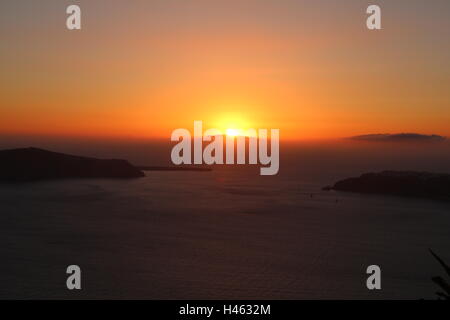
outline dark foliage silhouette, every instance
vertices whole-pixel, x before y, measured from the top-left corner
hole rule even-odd
[[[449,282],[440,276],[435,276],[431,278],[433,282],[437,284],[443,291],[437,291],[436,294],[438,297],[438,299],[444,299],[450,301],[450,286]],[[448,277],[450,277],[450,267],[434,252],[430,249],[429,250],[430,252],[433,256],[439,263],[444,269],[446,272]]]

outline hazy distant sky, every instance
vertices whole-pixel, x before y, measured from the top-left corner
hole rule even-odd
[[[335,1],[314,0],[128,0],[66,0],[2,0],[0,4],[0,133],[5,134],[37,134],[87,136],[168,137],[173,129],[181,127],[191,128],[194,120],[203,120],[208,127],[246,127],[281,128],[281,137],[293,139],[313,139],[382,132],[414,132],[450,135],[450,0]],[[82,11],[82,31],[68,31],[65,26],[66,7],[70,4],[80,4]],[[379,4],[382,9],[382,31],[366,30],[366,9],[369,4]]]

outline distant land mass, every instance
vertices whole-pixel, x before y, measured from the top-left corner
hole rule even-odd
[[[143,171],[189,171],[208,172],[213,170],[210,168],[195,166],[190,167],[182,166],[137,166],[137,168]]]
[[[347,191],[359,193],[392,195],[436,199],[441,199],[450,200],[450,174],[407,171],[384,171],[377,173],[367,173],[357,177],[345,179],[337,182],[332,186],[325,187],[324,190],[330,190]]]
[[[442,141],[446,140],[446,137],[438,135],[432,134],[434,135],[427,135],[415,133],[400,133],[396,134],[371,134],[354,136],[347,139],[362,141],[377,142],[412,142],[416,141],[420,142],[433,141]]]
[[[0,181],[18,182],[27,181],[32,181],[48,179],[81,178],[136,178],[146,176],[143,172],[125,160],[113,159],[108,160],[77,156],[54,152],[36,148],[24,148],[18,149],[4,150],[0,151]]]

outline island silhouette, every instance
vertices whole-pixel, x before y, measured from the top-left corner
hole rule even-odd
[[[145,176],[143,172],[129,163],[128,161],[119,159],[101,159],[71,155],[31,147],[25,148],[5,150],[0,151],[0,181],[17,182],[34,181],[48,179],[89,178],[136,178]]]
[[[32,147],[4,150],[0,150],[0,182],[23,182],[53,179],[88,178],[110,178],[127,179],[145,177],[144,171],[184,171],[207,172],[213,169],[202,166],[194,166],[190,167],[182,166],[136,166],[123,159],[102,159],[66,154]]]
[[[371,194],[378,194],[425,198],[450,200],[450,174],[440,173],[421,172],[411,171],[384,171],[377,173],[367,173],[363,174],[359,177],[354,177],[338,181],[332,186],[323,187],[323,190],[332,190]]]

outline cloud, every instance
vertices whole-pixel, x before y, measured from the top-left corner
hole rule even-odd
[[[400,133],[396,134],[372,134],[353,136],[348,139],[360,141],[379,142],[424,142],[443,141],[446,139],[444,136],[436,135],[426,135],[415,133]]]

